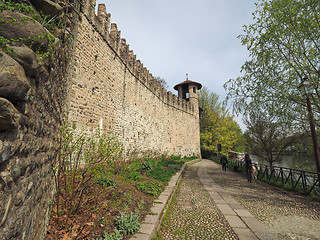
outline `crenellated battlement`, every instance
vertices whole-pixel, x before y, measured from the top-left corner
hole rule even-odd
[[[185,81],[177,85],[179,94],[175,94],[163,88],[162,84],[141,61],[130,47],[126,39],[121,37],[121,33],[116,23],[111,23],[111,14],[107,12],[106,6],[102,4],[97,5],[97,14],[95,14],[96,0],[82,0],[79,20],[75,21],[76,37],[74,42],[75,46],[72,60],[76,63],[72,69],[71,82],[69,119],[77,122],[80,126],[85,127],[87,123],[105,125],[108,130],[117,134],[126,152],[135,151],[152,151],[163,154],[177,154],[183,156],[193,154],[200,155],[199,113],[198,109],[197,88],[202,85],[191,81]]]
[[[118,56],[129,71],[133,75],[154,94],[160,99],[170,106],[174,107],[191,114],[196,114],[190,103],[184,99],[180,99],[175,95],[169,92],[168,93],[143,64],[140,60],[136,58],[134,51],[130,49],[127,43],[125,38],[121,38],[121,32],[118,28],[116,23],[110,23],[111,18],[111,14],[107,12],[105,4],[98,4],[97,16],[95,13],[96,0],[84,0],[81,10],[88,20],[93,26],[94,28],[103,38]]]

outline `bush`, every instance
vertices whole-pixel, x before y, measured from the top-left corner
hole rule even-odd
[[[179,171],[180,170],[182,165],[180,164],[170,164],[167,166],[175,172]]]
[[[151,164],[150,166],[149,162],[143,162],[141,165],[141,169],[148,170],[152,169],[151,168]]]
[[[182,158],[179,156],[171,155],[170,158],[170,160],[179,160]]]
[[[121,234],[127,235],[132,234],[136,232],[140,229],[139,216],[132,213],[129,215],[124,214],[126,213],[120,213],[120,216],[116,217],[115,220],[116,221],[115,223]]]
[[[147,162],[143,162],[141,165],[141,169],[148,170],[149,170],[156,166],[159,166],[159,161],[158,161],[155,159],[150,159],[150,158],[145,161]]]
[[[95,240],[119,240],[123,239],[123,234],[121,234],[121,233],[116,227],[113,233],[109,234],[106,232],[104,232],[104,236],[103,238],[99,238]]]
[[[100,176],[100,177],[94,180],[94,182],[99,184],[103,186],[104,188],[106,187],[113,186],[117,183],[112,179],[111,179],[106,176]]]
[[[136,182],[136,188],[144,193],[148,194],[152,196],[158,196],[160,192],[161,193],[163,186],[164,185],[160,182],[157,182],[153,181],[154,182],[147,181]]]
[[[194,156],[186,157],[188,156],[183,157],[183,159],[189,161],[190,160],[194,160],[198,158],[197,156],[193,155]]]
[[[132,171],[127,174],[127,179],[134,181],[139,181],[142,177],[140,173],[141,172],[134,171]]]
[[[59,130],[57,155],[53,164],[54,168],[53,168],[55,180],[56,193],[56,206],[57,220],[59,225],[59,217],[62,212],[69,213],[75,213],[85,204],[88,199],[93,198],[98,198],[103,191],[101,191],[86,199],[83,198],[83,193],[91,187],[91,182],[90,180],[100,176],[96,181],[100,184],[104,185],[112,184],[114,183],[103,176],[106,172],[106,167],[109,162],[115,161],[121,156],[122,150],[120,142],[113,136],[109,134],[105,134],[100,131],[91,134],[83,130],[82,131],[77,129],[75,123],[72,124],[66,120],[61,125]],[[63,209],[59,210],[61,206]]]
[[[155,179],[159,180],[163,182],[167,182],[170,181],[171,177],[172,177],[173,173],[172,171],[166,170],[163,167],[159,166],[151,169],[147,174],[149,176]]]
[[[123,236],[120,231],[116,228],[115,228],[114,232],[110,234],[109,235],[106,231],[104,237],[104,239],[102,240],[120,240],[124,237]]]
[[[133,181],[137,181],[141,179],[142,177],[140,172],[139,171],[141,167],[141,162],[137,160],[130,162],[126,162],[118,163],[119,170],[120,169],[121,169],[119,173],[121,176],[129,180]],[[120,166],[121,165],[123,166]]]

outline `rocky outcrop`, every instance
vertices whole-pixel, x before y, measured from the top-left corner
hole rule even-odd
[[[58,4],[49,0],[30,0],[31,3],[39,10],[45,14],[51,16],[51,17],[58,16],[63,14],[63,8]]]
[[[20,115],[19,111],[15,108],[13,104],[6,99],[2,98],[0,98],[0,131],[4,130],[8,130],[18,128],[19,124]]]
[[[14,52],[9,51],[8,54],[15,60],[23,67],[25,71],[27,76],[36,76],[39,65],[36,55],[31,49],[25,46],[10,46],[10,47],[13,51]]]
[[[0,240],[13,239],[44,239],[45,231],[50,209],[48,204],[53,200],[54,186],[52,170],[54,159],[57,149],[56,139],[58,132],[58,127],[64,116],[65,102],[67,98],[66,56],[73,43],[62,48],[58,38],[54,39],[56,44],[51,45],[51,34],[49,30],[53,32],[57,26],[51,17],[56,16],[60,21],[63,8],[54,2],[37,0],[37,8],[33,7],[29,1],[18,1],[25,6],[28,13],[22,13],[17,9],[0,11],[0,36],[7,40],[8,45],[0,47],[0,207]],[[41,12],[47,15],[46,17],[36,17],[40,22],[30,17],[31,12]],[[0,8],[7,5],[0,0]],[[60,30],[61,34],[65,37],[65,33]],[[49,25],[50,29],[43,27]]]
[[[20,101],[24,99],[30,87],[29,81],[26,77],[25,72],[22,66],[10,56],[3,52],[0,52],[0,97],[5,98],[11,101]]]
[[[14,12],[6,10],[1,12],[1,14],[0,35],[7,39],[23,39],[24,43],[25,43],[29,46],[31,46],[33,50],[39,50],[43,51],[46,49],[49,42],[47,37],[45,37],[48,32],[41,24],[30,17],[18,12]]]

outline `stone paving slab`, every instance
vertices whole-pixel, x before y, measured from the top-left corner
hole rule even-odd
[[[243,222],[239,216],[235,216],[225,215],[225,217],[228,222],[232,228],[247,228],[246,224]]]
[[[224,215],[232,215],[236,216],[237,215],[235,211],[233,211],[233,210],[229,205],[224,203],[225,204],[217,204],[217,206]]]
[[[199,165],[198,174],[200,180],[212,199],[227,221],[240,240],[258,239],[265,240],[269,239],[276,240],[273,234],[269,233],[265,227],[248,211],[220,186],[214,182],[214,181],[207,173],[206,168],[211,162],[205,160],[203,161],[196,160],[191,163],[200,162],[196,164]],[[186,165],[184,165],[180,171],[172,178],[164,192],[155,201],[155,203],[151,210],[154,215],[147,215],[144,221],[141,225],[141,228],[138,233],[134,235],[131,239],[150,240],[155,237],[161,223],[161,221],[167,208],[172,196],[181,177],[181,175]]]
[[[233,229],[238,236],[240,240],[252,240],[259,239],[247,228],[233,228]]]
[[[150,236],[155,235],[155,231],[156,229],[154,228],[154,224],[149,224],[145,223],[143,224],[142,224],[140,229],[139,232],[140,233],[145,234]]]
[[[147,234],[138,234],[140,233],[136,234],[130,239],[146,240],[150,240],[150,236]]]
[[[238,216],[242,217],[243,220],[243,217],[253,217],[251,218],[255,217],[248,211],[244,209],[235,209],[233,208],[235,212],[236,212]],[[232,207],[231,205],[230,207]]]
[[[204,160],[199,164],[198,175],[202,183],[230,225],[236,234],[238,235],[239,239],[269,239],[276,239],[276,237],[268,231],[266,227],[260,222],[247,210],[239,203],[227,192],[223,188],[218,186],[215,182],[208,174],[206,169],[215,163],[207,160]]]

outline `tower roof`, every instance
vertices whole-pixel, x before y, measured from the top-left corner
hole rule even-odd
[[[202,88],[202,85],[201,84],[197,82],[191,81],[187,79],[187,80],[184,81],[174,86],[174,89],[177,90],[178,90],[178,86],[182,85],[186,85],[193,84],[197,85],[198,89],[198,90]]]

